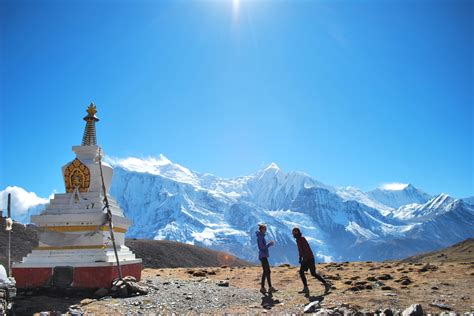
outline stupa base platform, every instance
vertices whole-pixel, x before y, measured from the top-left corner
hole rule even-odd
[[[16,286],[21,289],[42,287],[47,286],[55,286],[67,288],[110,288],[113,280],[118,277],[118,272],[116,263],[112,262],[96,262],[94,263],[84,264],[76,266],[47,266],[45,263],[40,266],[27,265],[23,266],[19,265],[12,268],[12,274],[16,281]],[[134,276],[138,282],[141,278],[142,263],[140,259],[120,263],[123,276]]]

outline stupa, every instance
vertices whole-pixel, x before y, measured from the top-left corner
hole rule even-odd
[[[55,194],[41,214],[31,217],[31,222],[39,226],[39,245],[20,262],[12,264],[12,272],[19,288],[41,287],[47,285],[65,287],[90,288],[110,287],[113,279],[119,275],[108,221],[107,211],[104,207],[104,195],[107,195],[111,213],[117,253],[123,277],[127,274],[140,280],[142,264],[124,243],[126,232],[131,223],[115,200],[109,194],[113,171],[111,166],[101,161],[103,186],[99,158],[105,155],[96,142],[96,130],[95,125],[99,120],[95,115],[97,111],[93,102],[87,109],[86,123],[81,146],[72,146],[76,158],[62,167],[62,172],[65,184],[65,193]]]

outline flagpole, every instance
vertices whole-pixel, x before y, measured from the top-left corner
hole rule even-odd
[[[7,273],[8,271],[8,276],[11,277],[11,230],[12,229],[8,230],[8,238],[7,257],[7,262],[8,266]],[[8,194],[7,214],[7,219],[8,221],[11,217],[11,193]],[[6,220],[6,225],[8,225],[7,222]]]

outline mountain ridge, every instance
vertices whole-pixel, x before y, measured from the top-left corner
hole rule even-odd
[[[128,233],[129,237],[139,238],[173,240],[233,253],[246,260],[257,261],[254,234],[257,223],[264,222],[268,225],[269,239],[275,239],[278,243],[271,251],[271,260],[276,263],[295,262],[298,257],[290,229],[295,226],[301,227],[319,260],[380,260],[401,258],[419,251],[430,251],[434,247],[446,246],[448,241],[454,242],[474,236],[474,207],[444,194],[432,196],[409,184],[400,184],[388,189],[381,188],[367,192],[352,187],[338,188],[320,182],[305,173],[294,171],[285,173],[274,162],[251,175],[226,179],[207,173],[196,172],[173,162],[162,155],[157,158],[140,159],[131,157],[124,159],[107,158],[114,167],[114,177],[112,182],[111,193],[134,223]],[[443,230],[451,232],[453,236],[448,236]],[[436,236],[434,241],[430,241],[430,236]],[[401,207],[393,207],[401,203]]]

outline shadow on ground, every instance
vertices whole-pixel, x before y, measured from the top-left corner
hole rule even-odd
[[[274,306],[281,303],[278,299],[274,300],[273,297],[274,296],[270,293],[262,297],[262,299],[261,306],[266,309],[270,309]]]
[[[262,297],[262,299],[261,306],[266,309],[270,309],[282,302],[277,299],[273,299],[273,297],[271,293],[268,294]],[[324,296],[319,295],[321,296],[309,296],[308,299],[309,302],[316,302],[320,303],[324,300]]]
[[[89,291],[69,291],[66,289],[59,290],[53,289],[43,290],[30,290],[18,292],[18,293],[14,300],[13,311],[13,315],[17,316],[20,315],[31,315],[45,311],[50,312],[50,315],[60,315],[68,312],[70,306],[78,304],[83,300],[87,298],[94,298],[93,294]]]
[[[308,297],[309,302],[314,302],[316,301],[320,303],[321,302],[324,300],[324,296],[320,295],[318,296],[312,296]]]

